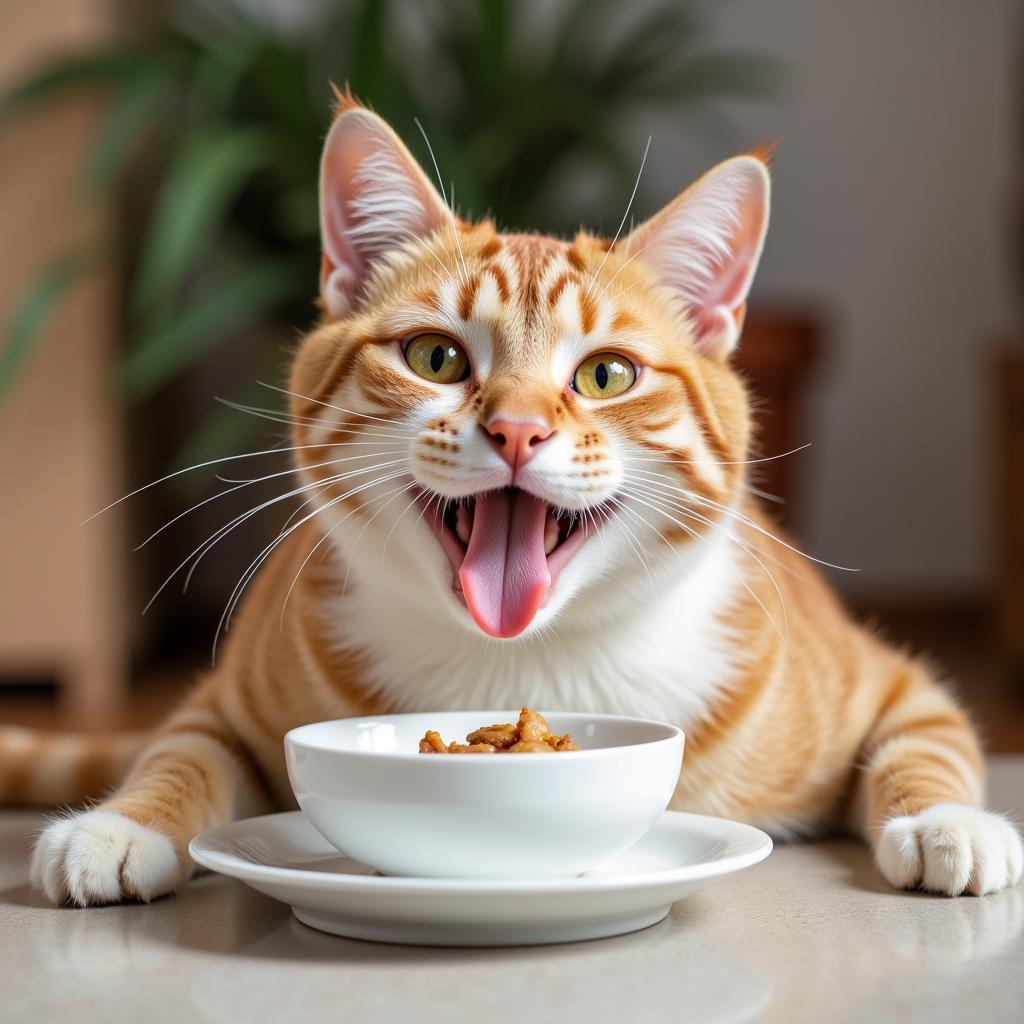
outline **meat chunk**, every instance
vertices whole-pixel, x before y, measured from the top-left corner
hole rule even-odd
[[[501,723],[482,727],[468,734],[466,745],[454,741],[446,746],[438,732],[429,729],[419,744],[419,752],[424,753],[541,753],[576,751],[580,749],[573,741],[570,734],[554,735],[544,717],[524,706],[517,723]]]

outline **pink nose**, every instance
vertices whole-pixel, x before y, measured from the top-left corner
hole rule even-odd
[[[532,459],[541,444],[552,436],[553,432],[546,423],[538,421],[519,422],[495,418],[482,428],[497,451],[515,472]]]

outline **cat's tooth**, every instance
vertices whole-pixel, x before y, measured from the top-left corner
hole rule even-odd
[[[472,523],[472,514],[466,505],[460,505],[456,512],[456,533],[460,541],[464,544],[468,546],[470,538]]]
[[[559,530],[557,520],[549,511],[546,518],[545,525],[544,544],[545,554],[550,554],[558,543]]]

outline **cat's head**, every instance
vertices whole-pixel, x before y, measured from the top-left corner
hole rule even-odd
[[[320,177],[323,322],[304,340],[295,359],[290,386],[298,454],[319,520],[350,564],[350,587],[366,583],[391,587],[396,601],[415,600],[468,629],[507,639],[585,614],[591,621],[644,598],[646,587],[668,585],[698,559],[739,497],[750,430],[747,394],[728,360],[742,329],[747,294],[763,244],[768,219],[769,179],[763,159],[743,155],[717,166],[655,216],[613,244],[582,233],[572,241],[497,231],[492,222],[466,223],[455,217],[398,137],[377,115],[345,99],[326,140]]]

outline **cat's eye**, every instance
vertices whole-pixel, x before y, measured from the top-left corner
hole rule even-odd
[[[439,384],[454,384],[469,377],[469,362],[468,357],[462,345],[450,337],[433,333],[425,333],[411,339],[405,349],[405,358],[410,368],[419,376],[431,382]]]
[[[602,352],[590,356],[581,363],[574,373],[572,384],[574,390],[588,398],[597,399],[611,398],[622,394],[634,385],[637,375],[636,370],[632,363],[622,356],[611,352]]]

